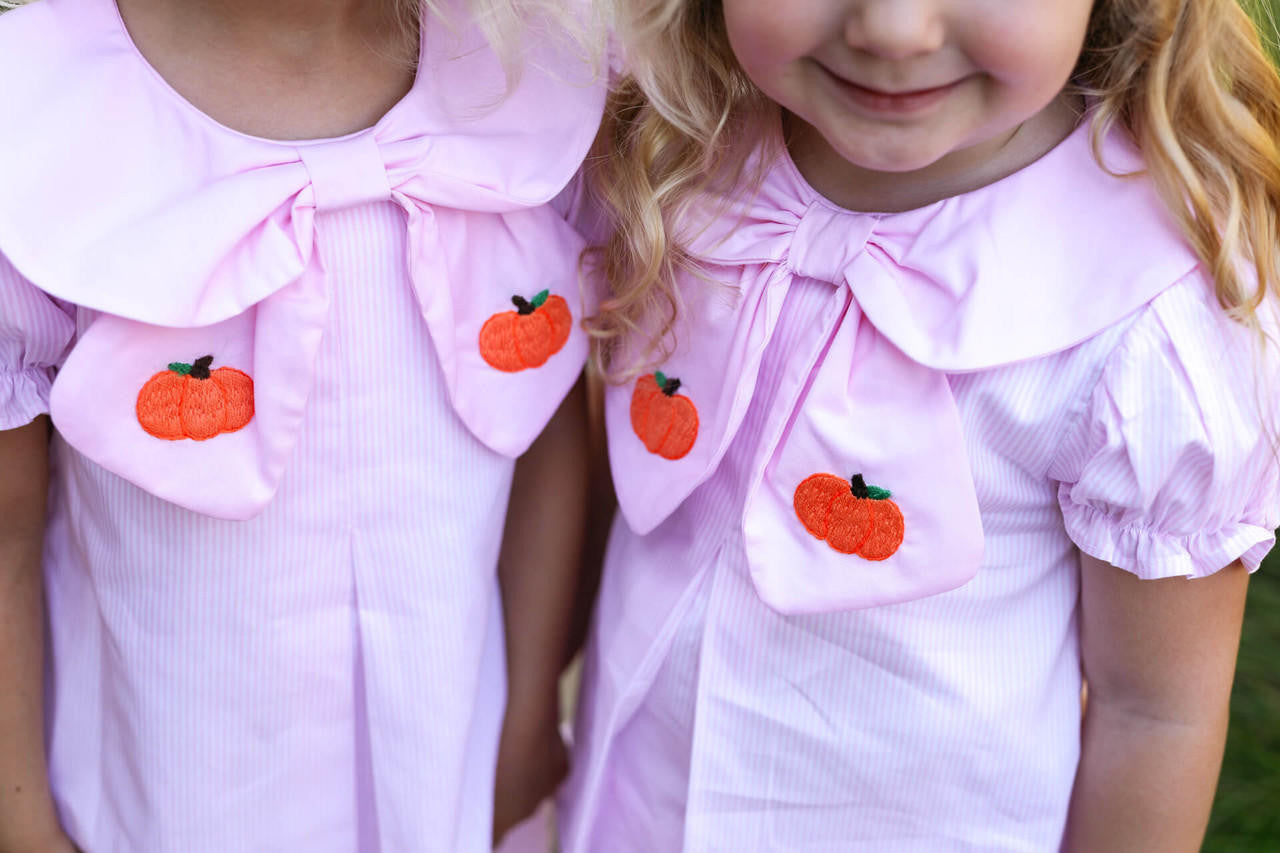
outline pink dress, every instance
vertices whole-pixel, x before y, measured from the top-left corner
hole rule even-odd
[[[503,101],[504,71],[475,31],[427,27],[414,90],[371,129],[337,139],[287,143],[249,137],[220,126],[179,98],[135,51],[111,0],[45,0],[0,17],[0,77],[0,119],[10,132],[0,172],[0,428],[15,428],[50,410],[56,428],[45,566],[51,634],[47,703],[51,784],[66,831],[85,851],[477,851],[490,847],[493,766],[505,692],[502,622],[495,567],[515,457],[532,442],[580,374],[588,343],[578,327],[577,236],[546,203],[569,181],[590,143],[603,106],[603,86],[559,47],[533,45],[520,86]]]
[[[615,524],[585,669],[573,776],[563,796],[562,835],[566,851],[1046,851],[1059,847],[1079,753],[1081,675],[1076,611],[1081,550],[1145,578],[1209,575],[1238,559],[1256,569],[1280,523],[1280,480],[1262,424],[1275,425],[1276,361],[1257,359],[1252,335],[1224,319],[1198,266],[1145,181],[1110,177],[1094,162],[1084,126],[1041,160],[991,186],[904,214],[872,215],[839,210],[813,192],[784,154],[769,170],[762,191],[693,239],[715,283],[682,282],[685,313],[660,376],[609,389],[605,410],[621,516]],[[1136,168],[1136,152],[1114,135],[1102,147],[1109,167]]]

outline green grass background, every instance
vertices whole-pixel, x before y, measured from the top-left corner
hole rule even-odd
[[[1230,727],[1221,778],[1203,851],[1207,853],[1280,853],[1280,549],[1274,550],[1251,580],[1232,701]],[[1280,58],[1280,46],[1276,23],[1280,16],[1280,0],[1247,0],[1244,5],[1251,8],[1274,58]]]
[[[1203,853],[1280,853],[1280,549],[1275,550],[1251,580],[1238,665],[1232,699],[1231,720],[1222,773]],[[1264,39],[1279,58],[1276,20],[1280,20],[1280,0],[1242,0],[1260,21]]]
[[[1251,581],[1232,702],[1231,719],[1223,770],[1207,837],[1203,850],[1207,853],[1271,853],[1280,852],[1280,548],[1273,552]]]

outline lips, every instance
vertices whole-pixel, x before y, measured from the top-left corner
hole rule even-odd
[[[863,111],[885,116],[906,116],[924,111],[942,101],[964,83],[967,78],[961,78],[948,83],[932,87],[898,91],[888,91],[857,84],[840,77],[824,68],[828,76],[844,97]]]

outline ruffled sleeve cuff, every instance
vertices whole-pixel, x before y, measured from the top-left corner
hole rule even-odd
[[[30,367],[14,372],[0,371],[0,430],[14,429],[28,424],[38,416],[49,412],[49,394],[52,382],[49,368]]]
[[[70,308],[59,305],[33,286],[0,253],[0,431],[25,426],[39,415],[50,413],[50,393],[54,370],[75,334],[75,326]]]
[[[1145,579],[1208,576],[1240,560],[1251,571],[1256,570],[1275,542],[1274,531],[1280,524],[1280,462],[1269,437],[1280,433],[1280,368],[1272,351],[1261,357],[1248,330],[1222,317],[1209,288],[1194,277],[1159,295],[1133,323],[1109,358],[1074,430],[1067,432],[1050,475],[1059,482],[1058,497],[1067,533],[1081,551]]]
[[[1215,530],[1204,530],[1185,535],[1170,534],[1141,523],[1123,524],[1102,509],[1070,502],[1070,485],[1062,484],[1060,497],[1068,535],[1084,553],[1148,580],[1175,577],[1201,578],[1211,575],[1240,559],[1249,572],[1255,571],[1275,544],[1275,535],[1270,527],[1244,521],[1229,523]]]

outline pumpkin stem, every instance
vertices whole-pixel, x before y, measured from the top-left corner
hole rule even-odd
[[[869,491],[862,474],[858,473],[853,475],[850,480],[851,484],[851,492],[855,497],[865,499],[869,497]]]
[[[213,361],[213,355],[207,355],[195,360],[188,374],[194,378],[203,380],[209,379],[211,374],[210,367]]]
[[[861,499],[882,500],[891,497],[891,492],[880,487],[867,485],[862,474],[855,474],[851,479],[851,491],[854,496]]]
[[[540,307],[546,302],[549,297],[549,289],[544,289],[535,295],[532,300],[531,303],[534,308]]]
[[[512,302],[516,307],[520,315],[527,315],[532,314],[536,307],[527,300],[522,297],[517,295],[512,297]]]
[[[674,396],[681,386],[681,381],[676,378],[669,378],[659,371],[655,376],[662,393],[669,397]]]

